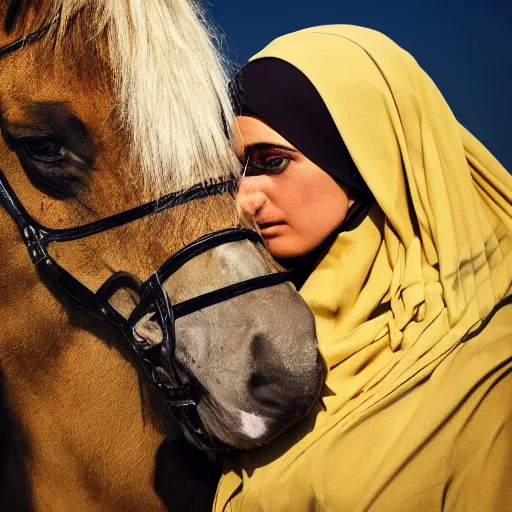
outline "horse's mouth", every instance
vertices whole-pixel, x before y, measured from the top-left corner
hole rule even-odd
[[[290,411],[286,414],[281,410],[268,411],[266,406],[262,411],[255,410],[250,412],[242,409],[235,410],[230,408],[227,410],[209,401],[201,401],[199,408],[200,419],[207,428],[208,432],[214,441],[218,440],[221,449],[236,449],[245,450],[257,448],[271,442],[308,413],[311,408]]]

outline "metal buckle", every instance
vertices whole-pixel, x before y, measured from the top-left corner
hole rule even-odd
[[[31,225],[26,225],[23,230],[23,235],[26,241],[26,244],[28,249],[29,255],[33,263],[37,265],[42,261],[48,258],[48,255],[46,249],[42,244],[43,241],[46,235],[46,232],[42,230],[37,230]]]

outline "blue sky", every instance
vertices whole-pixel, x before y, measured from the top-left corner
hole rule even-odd
[[[398,0],[379,1],[363,0],[295,0],[209,0],[208,10],[225,35],[223,50],[233,60],[243,63],[275,37],[308,26],[336,23],[356,24],[373,28],[385,33],[410,52],[434,80],[444,95],[458,119],[487,146],[508,170],[512,172],[512,132],[510,128],[512,113],[512,0],[465,1],[453,0],[410,1]]]

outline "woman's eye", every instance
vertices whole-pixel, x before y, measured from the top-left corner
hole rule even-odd
[[[278,157],[280,158],[276,158],[270,159],[264,162],[263,166],[275,172],[279,172],[284,171],[288,165],[290,161],[288,158],[282,157]]]
[[[64,154],[62,145],[57,141],[49,139],[26,139],[23,143],[25,149],[28,155],[35,160],[45,163],[55,163],[63,160]]]
[[[245,174],[247,176],[264,174],[268,174],[275,175],[284,172],[290,163],[291,159],[283,156],[284,157],[260,158],[256,159],[248,163]]]

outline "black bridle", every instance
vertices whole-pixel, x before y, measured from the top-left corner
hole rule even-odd
[[[40,275],[54,283],[72,300],[101,315],[120,329],[137,355],[150,382],[160,390],[173,418],[192,442],[202,449],[227,448],[211,438],[202,424],[197,409],[203,391],[189,370],[176,360],[175,321],[181,317],[254,290],[272,286],[291,280],[288,272],[280,272],[256,277],[203,294],[177,304],[173,304],[163,286],[164,282],[188,261],[207,251],[224,244],[245,240],[258,244],[264,242],[257,232],[243,228],[231,228],[207,234],[186,246],[172,256],[144,282],[128,272],[117,272],[104,282],[97,292],[92,291],[59,264],[49,253],[49,244],[82,239],[132,222],[156,213],[205,197],[227,193],[233,194],[236,188],[236,181],[231,179],[215,183],[196,185],[182,192],[169,194],[161,198],[95,222],[69,229],[50,229],[40,224],[28,213],[0,169],[0,204],[16,224],[30,256]],[[140,300],[127,319],[111,305],[110,300],[117,291],[126,288],[135,291]],[[149,315],[157,322],[162,333],[162,339],[157,343],[150,343],[136,333],[136,324]],[[0,56],[6,55],[37,41],[45,35],[53,23],[51,23],[0,49]]]

